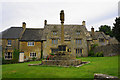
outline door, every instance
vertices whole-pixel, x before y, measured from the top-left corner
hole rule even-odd
[[[19,55],[19,62],[24,62],[24,52],[21,52]]]

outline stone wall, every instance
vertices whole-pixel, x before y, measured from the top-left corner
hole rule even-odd
[[[34,46],[27,46],[28,42],[29,41],[21,41],[20,44],[20,51],[23,52],[24,52],[24,54],[26,57],[26,59],[32,59],[30,56],[31,51],[32,52],[35,52],[36,54],[36,58],[39,59],[41,58],[41,42],[39,41],[34,42]]]
[[[19,40],[17,39],[10,39],[6,40],[8,39],[2,39],[2,52],[4,53],[9,52],[13,52],[15,48],[16,49],[19,49]],[[8,46],[8,40],[9,40],[11,40],[11,46]],[[4,54],[3,55],[4,57]]]
[[[87,30],[85,26],[77,25],[64,25],[64,43],[67,44],[68,48],[71,50],[71,54],[75,55],[76,57],[76,49],[80,49],[84,50],[82,52],[82,56],[88,56],[87,45],[87,37],[86,39]],[[46,35],[46,41],[43,41],[43,56],[45,57],[51,53],[51,48],[57,48],[61,41],[61,25],[55,25],[49,24],[45,26],[43,33],[43,35]],[[57,39],[58,39],[58,44],[52,44],[52,38]],[[80,44],[76,44],[76,40],[75,42],[76,39],[81,39],[82,41],[82,43]],[[55,35],[53,35],[53,31],[55,31],[58,33]],[[77,31],[80,31],[80,34],[76,34]]]
[[[104,56],[113,56],[119,54],[120,54],[120,44],[109,44],[111,45],[99,46],[95,47],[94,49],[94,53],[101,52],[103,52]]]

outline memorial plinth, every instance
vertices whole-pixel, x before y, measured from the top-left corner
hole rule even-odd
[[[79,59],[77,60],[75,56],[72,54],[71,54],[65,50],[64,52],[64,48],[68,46],[65,46],[62,50],[58,47],[59,48],[57,49],[62,51],[58,51],[52,58],[49,59],[51,60],[44,60],[42,61],[42,65],[47,65],[52,66],[50,65],[63,66],[76,66],[81,64],[82,63],[81,59]],[[58,46],[63,46],[64,45],[60,45]]]

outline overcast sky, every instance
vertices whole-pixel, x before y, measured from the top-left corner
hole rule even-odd
[[[86,21],[86,26],[88,30],[90,30],[92,25],[97,31],[100,25],[105,25],[113,26],[114,21],[115,19],[118,15],[118,4],[119,0],[9,0],[9,3],[8,0],[4,0],[2,1],[1,2],[1,10],[0,17],[1,15],[0,24],[0,32],[12,26],[14,26],[18,27],[22,26],[22,22],[26,22],[27,29],[28,28],[43,28],[44,26],[44,20],[47,20],[47,23],[50,24],[60,24],[60,15],[59,15],[61,10],[64,10],[65,16],[65,24],[77,24],[81,25],[83,20]]]

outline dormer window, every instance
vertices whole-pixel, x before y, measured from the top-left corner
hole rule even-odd
[[[99,42],[104,42],[104,38],[99,38]]]
[[[79,35],[80,35],[80,31],[76,31],[76,34]]]
[[[13,41],[9,40],[8,41],[8,46],[11,46],[11,42]]]
[[[57,35],[57,32],[55,31],[53,31],[53,35]]]
[[[28,46],[34,46],[34,42],[28,42]]]

